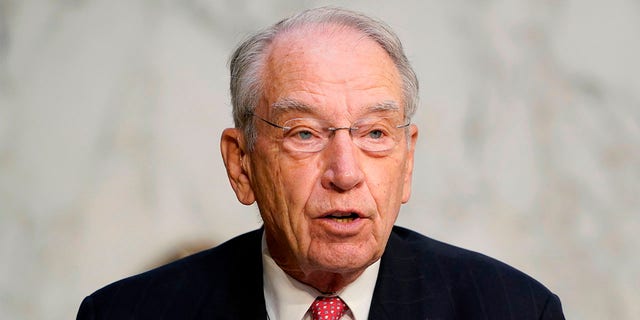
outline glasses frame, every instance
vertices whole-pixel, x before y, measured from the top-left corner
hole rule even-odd
[[[327,127],[323,129],[333,134],[340,130],[348,130],[351,137],[353,139],[352,133],[358,129],[357,127],[353,127],[353,123],[357,123],[357,122],[367,118],[365,118],[354,121],[351,126],[347,127]],[[281,129],[285,132],[292,129],[292,127],[282,126],[270,121],[263,118],[254,113],[251,113],[252,116],[257,118],[269,125],[275,128]],[[386,152],[392,150],[398,143],[396,142],[395,146],[388,149],[380,150],[368,150],[356,143],[355,144],[361,149],[368,152]],[[328,141],[318,150],[311,151],[299,150],[294,151],[309,153],[314,153],[322,151],[328,145]],[[394,126],[394,128],[399,129],[404,129],[410,126],[411,122],[410,121],[404,124]],[[312,118],[308,118],[311,119],[316,120],[324,122],[324,120]]]

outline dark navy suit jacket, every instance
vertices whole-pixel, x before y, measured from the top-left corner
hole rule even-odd
[[[442,243],[401,227],[394,227],[381,261],[379,273],[370,309],[369,319],[564,319],[560,302],[557,296],[531,277],[503,263],[483,255]],[[113,283],[84,298],[76,319],[267,319],[263,291],[261,249],[261,229],[237,237],[219,246],[136,276]]]

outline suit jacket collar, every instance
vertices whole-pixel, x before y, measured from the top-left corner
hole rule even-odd
[[[448,292],[441,278],[437,276],[438,272],[430,269],[438,263],[433,263],[434,256],[419,254],[411,244],[411,243],[400,235],[409,231],[399,227],[394,227],[381,260],[381,264],[369,314],[369,319],[428,319],[434,310],[430,310],[428,306],[449,306],[450,302],[447,295],[441,292]]]

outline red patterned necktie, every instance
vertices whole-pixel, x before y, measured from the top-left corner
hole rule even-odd
[[[312,320],[336,320],[340,319],[345,312],[349,309],[347,305],[338,297],[318,297],[313,303],[310,308],[312,313]]]

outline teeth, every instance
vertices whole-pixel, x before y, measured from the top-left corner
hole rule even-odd
[[[352,217],[332,217],[332,219],[340,223],[345,223],[353,221],[355,219]]]

